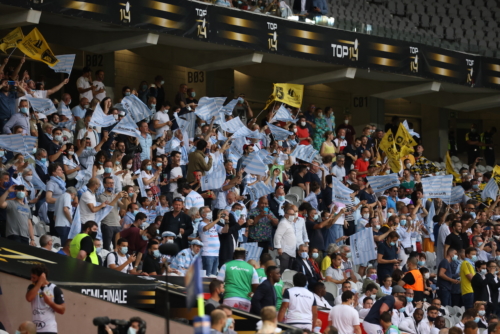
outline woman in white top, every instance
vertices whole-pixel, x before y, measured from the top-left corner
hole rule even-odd
[[[117,176],[123,174],[125,171],[122,166],[122,159],[125,155],[125,154],[120,152],[120,151],[115,150],[112,155],[111,160],[113,164],[113,172],[115,176]]]
[[[33,209],[39,198],[35,195],[37,195],[37,189],[36,191],[32,182],[31,183],[33,176],[33,171],[30,169],[25,169],[22,174],[22,183],[29,192],[29,196],[27,197],[28,203],[28,204],[32,210]]]
[[[399,252],[399,258],[402,262],[400,264],[401,268],[405,265],[411,251],[410,249],[412,246],[412,239],[413,232],[415,228],[413,224],[411,224],[411,220],[409,216],[403,215],[399,215],[399,226],[397,232],[400,237],[399,242],[402,248]]]
[[[134,186],[134,180],[138,178],[140,174],[135,174],[133,168],[133,156],[131,155],[125,155],[121,160],[122,174],[117,175],[118,178],[122,184],[122,187],[129,186]]]
[[[76,177],[78,173],[81,169],[80,164],[78,157],[83,151],[85,145],[81,145],[79,150],[75,152],[75,147],[72,143],[66,144],[66,149],[63,156],[63,168],[66,175],[66,183],[67,187],[75,186],[77,183]]]
[[[93,170],[92,177],[95,178],[96,176],[104,174],[104,170],[103,165],[106,160],[106,156],[103,151],[99,151],[96,155],[95,157],[95,161],[93,166]]]
[[[142,181],[146,190],[157,184],[158,182],[161,171],[161,169],[157,169],[155,173],[153,175],[152,171],[153,167],[152,165],[152,161],[148,159],[145,160],[141,162],[141,172],[140,176],[142,179]]]

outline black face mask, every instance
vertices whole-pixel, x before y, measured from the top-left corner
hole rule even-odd
[[[437,317],[435,317],[427,316],[427,317],[429,321],[434,322],[435,321]]]
[[[97,232],[92,232],[92,230],[89,234],[89,237],[90,235],[92,239],[95,240],[97,236]]]

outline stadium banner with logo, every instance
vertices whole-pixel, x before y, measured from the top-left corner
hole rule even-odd
[[[156,33],[175,35],[194,40],[244,49],[254,52],[274,54],[326,63],[384,72],[395,73],[462,85],[473,88],[484,87],[500,89],[500,60],[408,41],[398,40],[355,32],[319,25],[308,24],[276,17],[192,1],[178,0],[148,1],[120,1],[104,0],[92,3],[86,2],[86,6],[74,6],[72,1],[46,0],[38,3],[26,0],[0,0],[0,4],[33,9],[82,19],[93,20]]]
[[[41,61],[45,63],[50,66],[56,65],[59,61],[55,56],[45,39],[38,29],[35,27],[32,31],[21,40],[17,45],[18,49],[22,51],[26,55],[32,59]]]

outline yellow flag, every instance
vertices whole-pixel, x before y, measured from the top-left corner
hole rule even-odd
[[[385,152],[388,159],[389,166],[393,172],[398,173],[401,169],[400,153],[397,149],[395,144],[395,140],[391,130],[389,129],[384,136],[381,141],[379,146],[381,150]]]
[[[33,59],[41,61],[45,63],[50,66],[53,66],[59,62],[59,61],[55,56],[47,43],[42,35],[37,28],[34,28],[29,34],[24,37],[22,41],[18,44],[18,48],[26,55]]]
[[[384,136],[381,141],[379,147],[382,151],[387,152],[390,146],[391,147],[394,143],[394,137],[392,133],[391,129],[389,129]]]
[[[498,186],[499,185],[500,187],[500,166],[496,165],[493,170],[492,173],[492,178],[494,178]]]
[[[273,101],[284,103],[293,107],[300,108],[302,102],[304,86],[297,84],[278,83],[274,85],[273,92],[266,103],[265,110]]]
[[[24,37],[23,33],[20,27],[18,27],[12,31],[7,35],[1,39],[0,40],[0,50],[5,53],[7,49],[15,48],[17,45]]]
[[[455,171],[453,167],[449,153],[449,150],[446,155],[446,173],[454,176],[455,182],[461,182],[461,179],[460,175],[456,172]]]
[[[409,133],[402,123],[400,123],[399,126],[395,139],[395,143],[400,146],[400,157],[403,157],[413,153],[414,151],[413,146],[416,146],[417,144],[413,138]]]

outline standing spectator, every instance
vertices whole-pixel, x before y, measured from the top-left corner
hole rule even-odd
[[[77,87],[77,89],[80,95],[79,96],[80,99],[84,97],[88,99],[88,101],[92,101],[92,100],[94,96],[94,87],[92,84],[91,73],[91,69],[88,67],[84,67],[82,71],[82,76],[78,78],[76,83]]]
[[[133,225],[117,234],[115,238],[123,238],[127,240],[128,244],[128,254],[130,255],[134,254],[137,256],[132,273],[134,274],[138,274],[137,270],[139,265],[146,250],[148,244],[148,240],[156,238],[157,232],[157,227],[153,224],[148,226],[147,222],[147,217],[144,213],[140,212],[136,216],[136,220]]]
[[[217,276],[217,280],[225,282],[225,291],[223,304],[247,312],[249,312],[251,308],[250,296],[257,288],[259,284],[259,281],[257,273],[254,267],[245,261],[246,251],[244,248],[236,248],[234,254],[234,260],[227,263],[221,267]],[[202,228],[203,221],[200,225],[200,231]]]
[[[140,122],[139,123],[139,130],[141,133],[139,137],[139,141],[142,151],[140,154],[140,158],[142,160],[140,161],[149,160],[153,157],[152,153],[153,147],[152,138],[150,134],[149,133],[149,127],[147,122],[143,121],[142,121]]]
[[[4,134],[12,134],[12,130],[17,126],[19,126],[23,129],[22,133],[26,135],[30,135],[29,112],[29,106],[27,100],[21,100],[19,103],[19,111],[12,115],[9,120],[4,126],[2,132]]]
[[[332,165],[331,172],[335,178],[336,177],[339,181],[343,181],[346,175],[346,169],[344,165],[345,161],[345,155],[337,155],[336,164],[337,165],[333,166]]]
[[[354,140],[356,133],[354,127],[350,124],[351,120],[351,115],[346,115],[345,118],[344,123],[339,124],[337,127],[337,132],[339,133],[340,129],[345,130],[346,134],[345,135],[345,140],[346,138],[348,144],[351,144]]]
[[[179,189],[182,194],[185,198],[184,210],[186,211],[193,207],[199,208],[204,206],[205,204],[203,197],[197,192],[193,190],[192,189],[190,184],[186,182],[181,185]]]
[[[121,205],[121,198],[129,197],[128,193],[123,191],[122,191],[114,195],[115,185],[115,180],[111,177],[108,176],[103,178],[103,183],[105,191],[98,196],[98,201],[102,203],[109,203],[108,205],[114,208],[101,220],[101,225],[103,248],[109,251],[115,248],[115,240],[116,234],[120,232],[122,229],[119,222],[120,220],[118,205]]]
[[[194,172],[197,171],[201,171],[202,175],[206,175],[204,174],[211,169],[212,165],[212,156],[207,148],[207,142],[201,138],[196,144],[196,151],[189,154],[188,159],[189,162],[187,172],[187,182],[191,183],[195,181],[195,177]],[[205,159],[206,156],[208,159],[208,163]]]
[[[305,117],[303,115],[299,120],[299,122],[296,135],[300,145],[308,145],[313,143],[308,127],[308,125]]]
[[[378,267],[377,268],[377,276],[381,279],[387,276],[392,276],[392,272],[394,271],[394,265],[400,262],[397,255],[398,249],[397,245],[399,237],[396,231],[391,231],[387,237],[384,242],[379,243],[377,251],[378,255],[377,256]]]
[[[31,303],[32,315],[32,319],[34,323],[44,325],[38,327],[36,333],[57,333],[58,331],[55,314],[57,313],[63,315],[66,309],[63,294],[60,288],[54,284],[47,281],[48,271],[44,264],[39,265],[36,265],[31,268],[31,282],[33,283],[28,286],[28,290],[26,294],[26,300]]]
[[[248,226],[249,231],[248,236],[248,242],[258,242],[260,247],[264,248],[264,252],[268,252],[270,246],[270,242],[272,238],[272,232],[273,226],[278,225],[278,220],[271,210],[269,210],[268,201],[267,197],[263,196],[264,197],[259,198],[258,203],[256,208],[249,211],[248,214]],[[295,250],[292,254],[295,256]]]
[[[251,300],[251,310],[250,312],[256,315],[259,315],[262,309],[267,306],[276,306],[277,299],[276,293],[274,285],[279,282],[281,278],[280,269],[275,266],[270,266],[266,268],[266,275],[267,279],[262,282],[257,288]]]
[[[18,88],[22,93],[22,95],[19,95],[17,90],[11,89],[8,79],[1,79],[0,82],[0,129],[3,129],[4,125],[7,123],[11,116],[15,114],[17,110],[17,104],[16,102],[19,97],[25,94],[24,89],[20,86],[16,82],[14,86]]]
[[[106,93],[105,86],[103,82],[104,78],[104,71],[102,70],[97,70],[95,73],[95,78],[93,82],[94,90],[93,94],[95,98],[97,98],[100,102],[104,100],[105,97],[106,99]]]
[[[73,220],[72,215],[72,210],[73,206],[72,204],[75,200],[77,196],[77,190],[73,187],[68,187],[65,193],[60,196],[56,201],[54,208],[54,212],[55,228],[61,240],[61,245],[65,245],[70,231]]]
[[[334,307],[331,310],[328,318],[330,327],[331,325],[338,329],[338,334],[353,334],[351,333],[361,334],[360,322],[358,313],[354,307],[357,303],[357,300],[355,300],[355,294],[351,291],[344,291],[341,296],[342,304]]]
[[[457,273],[452,271],[451,263],[458,259],[457,251],[453,248],[448,248],[445,258],[439,263],[438,268],[437,288],[438,287],[437,293],[441,301],[443,306],[453,306],[451,298],[452,286],[461,283],[456,279],[460,276]],[[446,227],[445,225],[440,228]]]
[[[476,124],[472,124],[469,132],[466,133],[465,138],[465,139],[467,146],[468,163],[469,165],[473,164],[480,155],[480,147],[481,143],[480,136],[476,128]]]
[[[364,331],[368,334],[378,334],[383,333],[380,320],[381,315],[385,312],[391,312],[395,309],[402,313],[405,311],[405,307],[407,303],[406,297],[400,296],[387,295],[376,301],[365,318],[363,323],[363,327]]]
[[[95,194],[100,187],[100,181],[96,178],[91,178],[87,184],[87,188],[88,190],[83,193],[80,199],[80,211],[81,223],[83,224],[89,221],[95,221],[96,213],[107,206],[109,202],[102,202],[98,207]],[[113,206],[115,204],[119,197],[117,196],[115,203],[112,203]]]
[[[277,250],[279,255],[280,263],[280,270],[281,274],[287,269],[291,269],[295,259],[296,249],[296,239],[294,227],[292,225],[295,219],[295,213],[293,208],[288,208],[285,213],[285,217],[279,222],[274,238],[274,246]]]
[[[170,130],[171,125],[172,127],[172,123],[170,120],[168,113],[170,109],[170,103],[166,101],[162,103],[164,104],[159,104],[161,107],[159,111],[153,116],[153,126],[156,132],[156,138],[162,137],[166,131]]]
[[[202,219],[198,226],[198,233],[204,245],[202,253],[202,258],[203,268],[206,272],[207,275],[217,275],[217,271],[219,262],[219,253],[220,245],[219,234],[221,233],[224,226],[224,222],[221,222],[221,215],[226,214],[227,216],[227,211],[223,210],[219,211],[217,219],[213,220],[213,213],[209,207],[204,206],[200,208],[200,215]],[[220,280],[224,282],[224,279]]]
[[[116,243],[115,251],[108,253],[108,254],[105,260],[105,266],[111,269],[124,273],[131,273],[133,269],[133,263],[136,259],[136,254],[128,255],[128,241],[123,238],[119,238]]]
[[[149,275],[163,275],[164,269],[161,265],[165,262],[166,258],[164,258],[160,263],[161,254],[159,250],[159,244],[157,240],[149,240],[148,246],[143,263],[142,272]]]
[[[176,236],[175,243],[178,244],[179,248],[182,249],[188,248],[188,238],[193,232],[193,226],[191,217],[182,211],[183,207],[183,202],[181,197],[174,198],[172,203],[173,209],[172,211],[168,212],[164,215],[159,229],[161,234],[165,231],[169,231],[175,233]]]
[[[212,312],[214,310],[220,306],[221,296],[222,295],[223,295],[225,291],[224,282],[220,281],[216,279],[213,279],[210,283],[209,287],[210,297],[209,299],[205,301],[205,314],[209,316]]]
[[[84,97],[80,99],[80,103],[74,107],[73,107],[71,111],[76,121],[77,121],[84,118],[86,113],[86,111],[89,107],[89,100],[85,97]]]
[[[312,292],[306,289],[307,279],[305,275],[301,273],[296,273],[293,278],[293,287],[286,290],[283,295],[283,301],[278,316],[278,321],[303,329],[311,330],[316,322],[317,318],[317,307],[315,298]]]
[[[99,261],[95,246],[94,245],[94,240],[96,240],[98,229],[98,224],[94,221],[86,221],[82,226],[81,230],[82,232],[76,235],[72,240],[70,246],[70,251],[71,257],[91,263],[95,265],[100,265]]]
[[[49,166],[48,171],[48,175],[50,175],[50,180],[46,184],[46,201],[48,205],[47,210],[47,215],[50,221],[50,234],[56,236],[58,235],[55,229],[55,222],[54,218],[55,202],[61,195],[65,193],[66,189],[66,185],[63,179],[64,174],[62,165],[58,163],[54,163]]]
[[[31,220],[32,216],[30,208],[24,201],[26,194],[24,185],[12,185],[0,197],[0,209],[4,209],[6,213],[6,237],[11,240],[35,246],[33,226]],[[15,192],[16,195],[15,199],[7,201],[7,196]]]
[[[474,303],[474,291],[471,284],[473,277],[476,273],[474,264],[477,260],[476,249],[472,247],[468,247],[465,251],[465,261],[463,261],[460,267],[460,279],[463,303],[466,309],[472,308]]]

